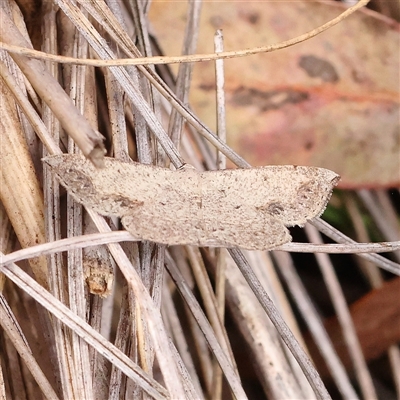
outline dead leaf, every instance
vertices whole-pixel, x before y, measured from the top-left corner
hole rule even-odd
[[[334,170],[342,176],[340,187],[348,188],[396,186],[400,184],[399,77],[399,24],[372,11],[362,10],[320,35],[299,45],[271,53],[225,61],[228,144],[253,165],[280,164],[313,165]],[[294,2],[225,2],[210,1],[203,4],[197,53],[213,53],[213,36],[216,29],[223,28],[225,51],[272,44],[295,37],[323,24],[343,11],[345,7],[339,3],[298,1]],[[183,37],[186,10],[183,2],[152,2],[149,19],[166,55],[178,55],[182,45],[177,38]],[[200,118],[211,127],[215,127],[215,79],[214,64],[210,62],[195,65],[191,95],[191,105]]]

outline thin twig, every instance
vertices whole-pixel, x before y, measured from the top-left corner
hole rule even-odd
[[[298,362],[306,377],[314,391],[318,399],[331,399],[317,371],[291,331],[281,316],[275,305],[268,295],[251,268],[241,251],[237,249],[229,249],[230,254],[234,260],[248,284],[256,295],[263,308],[279,333],[282,339]]]
[[[319,352],[323,358],[338,389],[344,399],[349,399],[353,400],[358,399],[357,393],[353,387],[344,367],[325,328],[316,308],[302,281],[297,273],[292,259],[288,253],[274,253],[273,256],[280,272],[290,291],[291,295],[309,330],[318,348]]]
[[[105,232],[85,235],[53,241],[19,250],[8,254],[0,258],[0,266],[30,258],[74,249],[111,243],[115,243],[127,241],[141,241],[142,239],[134,236],[126,231],[114,231],[112,232]],[[289,243],[275,248],[276,251],[287,251],[312,253],[316,252],[325,253],[352,253],[359,254],[371,252],[388,252],[396,249],[400,249],[400,241],[398,242],[368,243],[338,244],[327,244],[323,245],[308,243]],[[400,273],[400,265],[392,262],[394,271],[398,276]],[[304,246],[305,251],[302,251]]]
[[[342,14],[317,28],[314,29],[309,32],[286,41],[271,45],[241,50],[229,51],[216,54],[215,53],[207,54],[201,54],[186,56],[162,57],[139,58],[129,59],[97,60],[80,60],[70,57],[63,57],[44,53],[23,47],[14,46],[0,41],[0,47],[12,53],[24,55],[34,58],[43,59],[61,63],[69,63],[82,65],[103,66],[149,65],[152,64],[167,64],[187,62],[198,62],[222,59],[243,57],[256,54],[271,52],[292,46],[307,40],[334,26],[359,9],[365,6],[371,0],[360,0],[358,3],[344,11]]]
[[[166,263],[166,267],[170,275],[174,281],[180,293],[186,300],[187,304],[191,306],[190,310],[197,321],[208,343],[219,363],[232,390],[232,391],[237,399],[248,399],[240,383],[240,379],[232,365],[219,344],[214,334],[213,330],[196,299],[188,286],[179,270],[174,263],[170,260]]]
[[[349,243],[355,244],[356,242],[338,230],[336,229],[320,218],[316,218],[309,222],[314,225],[319,231],[329,237],[333,240],[338,243]],[[377,254],[360,254],[360,256],[370,261],[374,262],[377,266],[390,272],[397,275],[400,275],[400,265]]]
[[[116,365],[128,376],[135,381],[147,392],[156,398],[161,399],[165,399],[168,395],[167,391],[157,382],[146,374],[124,354],[104,338],[101,334],[96,331],[37,283],[37,282],[13,263],[5,266],[0,266],[0,270],[11,280],[50,312],[58,319],[70,328],[83,339],[92,346],[111,362]]]

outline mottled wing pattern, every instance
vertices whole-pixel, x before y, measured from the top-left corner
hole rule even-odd
[[[200,189],[200,175],[195,169],[185,169],[177,171],[172,171],[168,170],[169,173],[164,175],[164,180],[159,182],[162,193],[152,199],[146,206],[123,215],[122,222],[126,229],[136,236],[142,237],[151,241],[172,245],[184,244],[203,245],[199,242],[201,226],[200,220],[201,216],[200,209],[201,202]],[[158,180],[158,172],[163,168],[157,168],[155,171]]]
[[[338,182],[338,176],[331,171],[319,168],[309,167],[281,166],[270,166],[258,168],[202,172],[202,195],[204,236],[217,241],[223,241],[229,238],[230,245],[251,249],[267,249],[290,241],[290,235],[285,226],[304,225],[306,221],[320,215],[325,208],[330,196],[333,186]]]
[[[156,198],[162,195],[163,191],[158,182],[153,179],[152,169],[145,165],[136,163],[124,163],[111,158],[105,158],[105,168],[95,168],[90,161],[78,155],[58,155],[45,158],[44,162],[51,166],[53,170],[57,175],[61,183],[78,202],[104,215],[113,215],[122,216],[133,208],[139,207],[150,204]],[[160,169],[160,181],[166,181],[165,177],[170,171],[166,169]]]
[[[280,166],[205,172],[201,174],[192,168],[187,168],[177,171],[132,162],[128,163],[106,158],[105,168],[99,169],[79,155],[60,155],[46,158],[45,162],[53,168],[61,182],[78,202],[104,215],[115,215],[121,217],[123,225],[134,235],[143,239],[171,245],[180,244],[190,244],[204,246],[242,247],[248,249],[268,249],[290,241],[290,236],[286,226],[304,225],[306,221],[320,215],[328,202],[332,189],[340,177],[331,171],[312,167]]]

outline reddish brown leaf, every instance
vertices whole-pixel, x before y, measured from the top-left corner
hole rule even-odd
[[[390,281],[384,283],[382,287],[378,289],[374,289],[358,301],[351,305],[350,310],[352,318],[360,344],[363,350],[364,357],[368,361],[376,359],[384,354],[391,345],[397,344],[400,340],[400,310],[398,306],[398,301],[400,290],[400,278],[395,278]],[[337,352],[345,366],[350,371],[352,367],[352,363],[348,353],[342,333],[342,329],[336,316],[325,320],[324,324],[331,338]],[[323,376],[327,376],[328,372],[319,352],[309,333],[305,334],[305,341],[319,372]]]
[[[226,61],[226,84],[228,143],[253,165],[284,164],[311,165],[328,168],[340,174],[343,178],[339,185],[343,188],[388,187],[400,184],[399,81],[399,24],[368,10],[362,10],[317,37],[290,48],[270,53]],[[213,36],[216,29],[223,28],[226,50],[240,49],[277,43],[307,32],[340,14],[344,9],[341,4],[300,1],[292,2],[263,2],[204,2],[198,49],[197,53],[213,53]],[[166,55],[179,55],[186,14],[185,3],[156,2],[151,6],[150,19]],[[190,103],[197,114],[211,127],[215,126],[214,63],[208,62],[195,65]]]

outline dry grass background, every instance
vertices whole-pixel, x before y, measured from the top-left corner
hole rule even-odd
[[[398,347],[400,320],[399,295],[400,256],[398,250],[385,258],[376,254],[359,256],[299,255],[281,251],[257,252],[177,246],[171,248],[146,242],[135,243],[129,234],[116,231],[120,223],[115,219],[105,219],[73,202],[40,160],[45,155],[81,151],[99,165],[105,148],[111,157],[178,167],[185,159],[200,170],[225,165],[222,153],[242,168],[248,165],[224,144],[222,116],[218,140],[192,114],[186,105],[191,65],[182,63],[176,80],[168,67],[93,67],[44,61],[1,50],[0,155],[1,159],[0,217],[1,252],[10,256],[2,259],[0,281],[0,399],[63,399],[210,398],[293,399],[330,398],[312,367],[302,358],[308,379],[281,339],[296,347],[286,325],[310,355],[332,398],[400,399],[400,356]],[[157,55],[157,39],[148,30],[146,17],[150,3],[139,1],[18,2],[3,0],[0,5],[0,40],[13,46],[32,47],[47,53],[79,58],[106,59]],[[374,241],[398,241],[398,191],[362,191],[336,193],[331,203],[346,210],[342,220],[355,241],[369,243],[375,230]],[[293,230],[294,238],[322,244],[322,232],[340,244],[352,241],[319,219],[301,230]],[[192,53],[201,3],[190,2],[185,37],[186,53]],[[396,17],[396,9],[384,2],[373,3],[389,16]],[[98,130],[106,137],[104,147]]]

